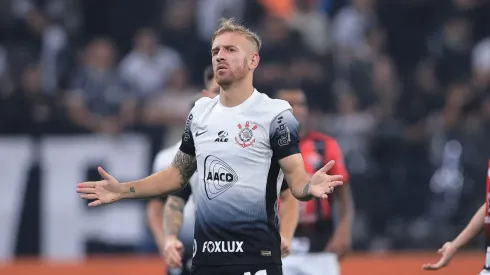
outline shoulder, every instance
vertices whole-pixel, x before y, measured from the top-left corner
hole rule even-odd
[[[218,96],[213,99],[206,97],[202,97],[195,102],[189,114],[188,118],[186,122],[186,127],[191,127],[192,129],[191,125],[195,125],[199,121],[215,106],[218,101],[219,96]]]
[[[196,100],[190,112],[188,120],[192,120],[195,116],[200,114],[204,112],[208,107],[213,105],[213,102],[215,102],[215,99],[213,99],[206,97],[202,97]]]
[[[214,99],[206,97],[202,97],[195,102],[195,104],[194,108],[201,108],[207,106],[216,100],[219,96],[215,98]]]
[[[154,172],[167,168],[171,163],[175,155],[178,151],[180,146],[180,142],[173,146],[160,151],[155,157],[153,165],[153,168]]]
[[[256,101],[256,105],[254,107],[257,117],[260,117],[264,125],[270,125],[271,128],[275,125],[282,124],[281,121],[286,121],[294,124],[296,121],[292,113],[292,108],[290,104],[286,101],[278,99],[272,99],[267,95],[259,92],[259,100]]]
[[[278,115],[283,112],[292,109],[291,105],[286,101],[285,100],[277,99],[270,98],[268,95],[259,92],[260,101],[259,105],[262,107],[263,106],[268,108],[263,109],[273,114]]]

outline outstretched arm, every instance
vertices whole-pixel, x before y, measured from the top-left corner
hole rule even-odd
[[[123,193],[123,198],[144,198],[165,195],[181,189],[184,187],[197,169],[197,164],[195,156],[195,149],[193,137],[191,129],[191,125],[193,117],[191,112],[187,120],[182,138],[182,142],[179,150],[176,154],[169,168],[154,174],[144,179],[137,181],[128,183],[124,185],[125,189]]]
[[[176,191],[182,189],[197,169],[197,164],[195,156],[182,152],[180,149],[176,155],[170,167],[154,174],[141,180],[130,182],[123,184],[122,199],[147,198],[162,196]]]
[[[304,167],[303,159],[299,149],[299,142],[298,123],[290,110],[288,110],[278,115],[272,122],[270,128],[270,143],[273,151],[273,155],[278,161],[293,195],[296,199],[304,201],[309,200],[314,196],[325,198],[327,197],[326,193],[333,191],[333,187],[343,184],[341,183],[342,176],[330,176],[326,174],[335,164],[334,160],[330,162],[313,176],[313,181],[310,182],[311,178],[307,173]]]
[[[299,148],[299,140],[298,123],[290,110],[288,110],[278,115],[271,123],[269,131],[271,148],[272,148],[274,157],[279,161],[279,164],[285,176],[285,179],[290,188],[292,195],[299,200],[305,200],[309,199],[306,187],[306,194],[304,190],[305,185],[309,182],[310,178],[304,169],[304,163]]]
[[[464,246],[474,238],[476,237],[476,235],[482,231],[484,225],[485,213],[485,204],[483,204],[475,214],[468,224],[466,228],[452,241],[453,245],[458,249]]]
[[[279,161],[281,168],[284,173],[286,181],[287,182],[293,196],[297,199],[301,201],[309,201],[312,197],[309,192],[310,176],[306,173],[302,156],[300,153],[293,155],[289,156]]]
[[[121,184],[112,176],[106,172],[100,167],[98,168],[99,174],[105,179],[100,181],[79,183],[77,187],[77,192],[83,194],[80,196],[84,199],[95,200],[89,203],[89,206],[96,206],[109,203],[112,203],[121,199],[149,198],[163,196],[183,188],[193,174],[197,169],[197,164],[195,156],[195,149],[190,126],[192,119],[192,114],[190,114],[182,138],[182,143],[172,162],[170,167],[143,179],[136,181]]]
[[[422,269],[429,270],[437,270],[442,268],[449,264],[449,263],[458,250],[472,240],[482,230],[484,226],[485,216],[485,204],[483,204],[475,214],[466,227],[452,242],[448,242],[443,245],[438,251],[441,255],[441,257],[437,263],[431,264],[424,264]]]

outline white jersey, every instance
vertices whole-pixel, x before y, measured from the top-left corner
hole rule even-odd
[[[180,150],[187,154],[196,156],[197,162],[198,183],[193,187],[193,194],[196,205],[196,218],[194,238],[193,265],[228,265],[263,264],[268,263],[281,264],[280,249],[280,236],[278,232],[277,202],[283,178],[278,161],[283,158],[299,152],[298,124],[291,112],[291,107],[286,101],[273,99],[255,90],[247,100],[238,106],[230,108],[220,105],[219,96],[213,99],[203,98],[199,100],[191,111],[187,120]]]
[[[191,251],[194,232],[195,214],[195,204],[191,195],[185,206],[183,213],[183,223],[178,237],[180,241],[181,240],[185,247],[185,250]],[[160,171],[169,167],[179,149],[181,142],[179,141],[178,143],[170,147],[159,152],[155,158],[153,165],[153,171],[156,172]],[[195,185],[197,180],[197,175],[195,173],[188,183],[192,186]]]

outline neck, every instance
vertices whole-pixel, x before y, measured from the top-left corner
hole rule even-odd
[[[253,86],[252,81],[247,81],[247,79],[243,79],[242,81],[234,83],[229,86],[222,85],[220,91],[220,102],[223,106],[228,107],[234,107],[239,105],[250,97],[254,91],[254,87]]]

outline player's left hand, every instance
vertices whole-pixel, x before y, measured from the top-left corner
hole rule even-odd
[[[281,256],[282,258],[286,257],[291,253],[290,248],[291,250],[291,240],[288,239],[281,236]]]
[[[330,175],[326,173],[331,170],[335,164],[335,160],[331,160],[323,167],[314,174],[311,178],[308,193],[315,197],[324,199],[328,198],[328,194],[333,193],[334,187],[342,185],[344,183],[342,182],[343,176],[341,175]]]

